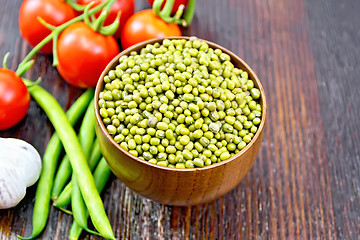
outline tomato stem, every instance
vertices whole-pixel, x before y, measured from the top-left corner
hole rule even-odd
[[[27,70],[31,68],[33,65],[35,61],[32,58],[32,60],[25,62],[21,67],[20,69],[19,66],[16,72],[17,75],[20,76],[21,76],[27,72]]]
[[[58,37],[60,33],[59,32],[55,32],[54,34],[53,41],[53,66],[57,66],[58,64],[58,54],[57,47]]]
[[[56,27],[46,22],[44,19],[39,16],[38,15],[37,19],[41,24],[47,28],[52,31],[56,29]]]
[[[95,32],[99,32],[103,25],[106,17],[108,15],[108,11],[104,10],[106,11],[103,10],[100,15],[93,23],[93,29]]]
[[[84,12],[84,21],[88,26],[92,27],[92,25],[89,17],[90,15],[89,16],[89,11],[90,7],[95,3],[93,2],[91,2],[85,7]],[[94,16],[92,15],[91,15],[92,17]]]
[[[99,32],[101,33],[101,29],[103,28],[104,23],[106,19],[109,14],[111,6],[117,1],[115,0],[110,0],[110,1],[102,10],[99,17],[96,20],[93,24],[93,27],[94,31]],[[115,31],[117,30],[117,26],[116,28]],[[116,25],[118,26],[119,24]]]
[[[162,15],[166,16],[170,16],[173,6],[175,1],[173,0],[167,0],[164,7],[161,12]]]
[[[185,27],[190,25],[193,19],[195,11],[196,4],[196,0],[189,0],[184,16],[184,18],[183,18],[185,21],[186,25]]]
[[[69,26],[74,23],[84,20],[84,12],[83,14],[76,17],[61,25],[56,27],[53,31],[38,44],[32,49],[18,66],[17,71],[16,69],[16,74],[21,77],[29,68],[30,62],[33,56],[45,45],[53,39],[55,43],[56,41],[55,37],[56,39],[60,34],[63,30],[64,30]],[[99,11],[103,8],[111,3],[113,4],[116,0],[107,0],[87,12],[90,14],[93,14]],[[57,45],[53,44],[55,49],[53,62],[53,66],[56,66],[58,62],[57,57],[56,46]]]
[[[181,17],[183,14],[183,13],[185,6],[182,4],[181,4],[178,9],[176,13],[175,12],[173,19],[174,17],[175,23],[178,23],[176,24],[181,25],[185,27],[186,27],[186,23],[184,19],[181,19]]]
[[[80,12],[84,11],[84,10],[86,6],[78,4],[72,0],[65,0],[65,1],[70,7],[76,11]]]
[[[119,26],[120,22],[120,20],[121,12],[118,12],[116,19],[115,18],[114,22],[107,26],[103,26],[100,30],[100,33],[105,36],[110,36],[114,34],[117,30]]]
[[[7,64],[7,60],[9,56],[9,54],[11,53],[7,52],[4,57],[3,60],[3,67],[4,69],[8,69]]]
[[[177,10],[177,12],[172,16],[171,17],[171,12],[174,5],[174,0],[166,0],[166,2],[162,10],[161,7],[164,0],[155,0],[153,4],[153,10],[155,11],[156,15],[163,19],[166,22],[170,24],[175,23],[182,26],[186,27],[190,25],[194,15],[196,3],[196,0],[189,0],[183,19],[181,19],[182,14],[183,15],[185,7],[182,3]]]
[[[164,0],[155,0],[153,4],[153,10],[155,11],[156,15],[163,19],[166,22],[172,24],[170,23],[174,23],[174,18],[170,17],[172,6],[173,8],[174,0],[168,0],[165,5],[163,9],[161,11],[161,7]]]

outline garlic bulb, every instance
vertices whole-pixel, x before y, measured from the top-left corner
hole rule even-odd
[[[36,149],[30,144],[22,140],[13,138],[0,138],[0,209],[10,208],[16,206],[24,197],[26,193],[26,188],[34,184],[38,180],[41,170],[42,165],[40,156]]]

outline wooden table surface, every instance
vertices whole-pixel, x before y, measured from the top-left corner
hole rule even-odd
[[[216,201],[194,207],[175,207],[162,205],[139,196],[113,177],[105,189],[102,197],[117,239],[360,239],[360,77],[360,0],[335,1],[331,0],[198,0],[195,18],[191,27],[184,30],[184,35],[194,35],[217,43],[235,52],[249,64],[260,78],[267,94],[268,105],[268,116],[263,142],[255,163],[249,173],[237,187]],[[9,65],[13,70],[31,48],[20,37],[18,30],[18,11],[22,0],[0,0],[0,57],[10,52]],[[26,118],[14,128],[0,132],[0,137],[17,137],[30,142],[42,155],[53,131],[52,127],[43,111],[32,101]],[[83,92],[66,84],[51,65],[51,57],[39,54],[35,57],[36,63],[29,76],[34,79],[40,75],[43,79],[40,84],[56,97],[65,110]],[[30,235],[35,187],[31,187],[23,201],[15,208],[8,210],[0,210],[0,239],[16,239],[17,234]],[[52,207],[48,224],[40,239],[66,239],[73,218]],[[149,7],[145,0],[136,0],[136,11]],[[89,235],[83,235],[84,239],[98,239]]]

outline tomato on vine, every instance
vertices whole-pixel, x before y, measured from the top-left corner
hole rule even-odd
[[[20,33],[25,40],[33,47],[34,47],[39,43],[47,36],[52,32],[42,24],[38,19],[39,17],[49,24],[54,26],[58,26],[72,19],[76,16],[75,12],[65,1],[59,0],[24,0],[21,5],[19,12],[19,27]],[[50,42],[43,47],[42,47],[40,51],[46,54],[52,53],[52,42]]]
[[[25,116],[29,107],[30,103],[30,95],[24,83],[20,77],[16,75],[13,71],[4,68],[0,68],[0,130],[4,130],[10,128],[14,126],[22,120]]]
[[[140,11],[132,15],[127,21],[122,29],[121,42],[123,49],[125,49],[135,44],[146,40],[163,37],[170,36],[181,36],[181,32],[179,26],[175,23],[170,24],[166,22],[156,15],[152,9],[145,9],[147,10]]]
[[[119,53],[119,47],[113,36],[105,36],[95,31],[84,22],[78,22],[69,26],[60,34],[57,45],[58,59],[58,63],[57,68],[62,77],[70,84],[82,88],[90,88],[95,87],[98,80],[102,72],[110,61]]]

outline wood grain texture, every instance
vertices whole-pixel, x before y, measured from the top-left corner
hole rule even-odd
[[[213,202],[192,207],[174,207],[161,205],[139,196],[113,177],[105,189],[103,196],[105,207],[117,239],[360,239],[360,150],[359,91],[360,35],[359,18],[360,2],[356,0],[341,1],[329,0],[300,0],[296,1],[280,0],[199,0],[192,27],[183,30],[185,35],[194,35],[217,43],[231,50],[245,60],[258,75],[267,94],[268,110],[267,123],[261,148],[255,164],[242,182],[229,193]],[[9,64],[14,69],[30,48],[19,36],[17,25],[17,14],[21,0],[0,0],[0,57],[10,50],[11,54]],[[53,130],[44,113],[32,102],[27,117],[17,126],[7,131],[0,132],[0,137],[17,137],[32,143],[42,155]],[[0,240],[16,239],[17,234],[30,235],[35,187],[30,187],[27,195],[18,207],[8,210],[0,210]],[[66,84],[51,65],[51,56],[36,55],[37,62],[30,75],[34,78],[41,75],[43,79],[41,85],[51,92],[65,109],[80,95],[81,91]],[[44,232],[38,239],[67,239],[72,218],[51,207],[49,222]],[[145,0],[136,0],[137,11],[149,6]],[[99,239],[93,236],[83,235],[84,239]]]
[[[358,24],[360,20],[359,12],[360,8],[360,2],[355,0],[340,3],[332,1],[307,1],[306,6],[309,23],[309,37],[316,62],[316,74],[320,100],[322,104],[320,110],[323,117],[323,125],[326,129],[325,133],[326,149],[330,174],[330,184],[333,188],[334,227],[338,232],[340,239],[355,239],[360,237],[360,215],[359,211],[360,205],[360,134],[358,117],[360,113],[359,83],[360,45],[360,32]],[[317,13],[313,9],[318,9]]]

